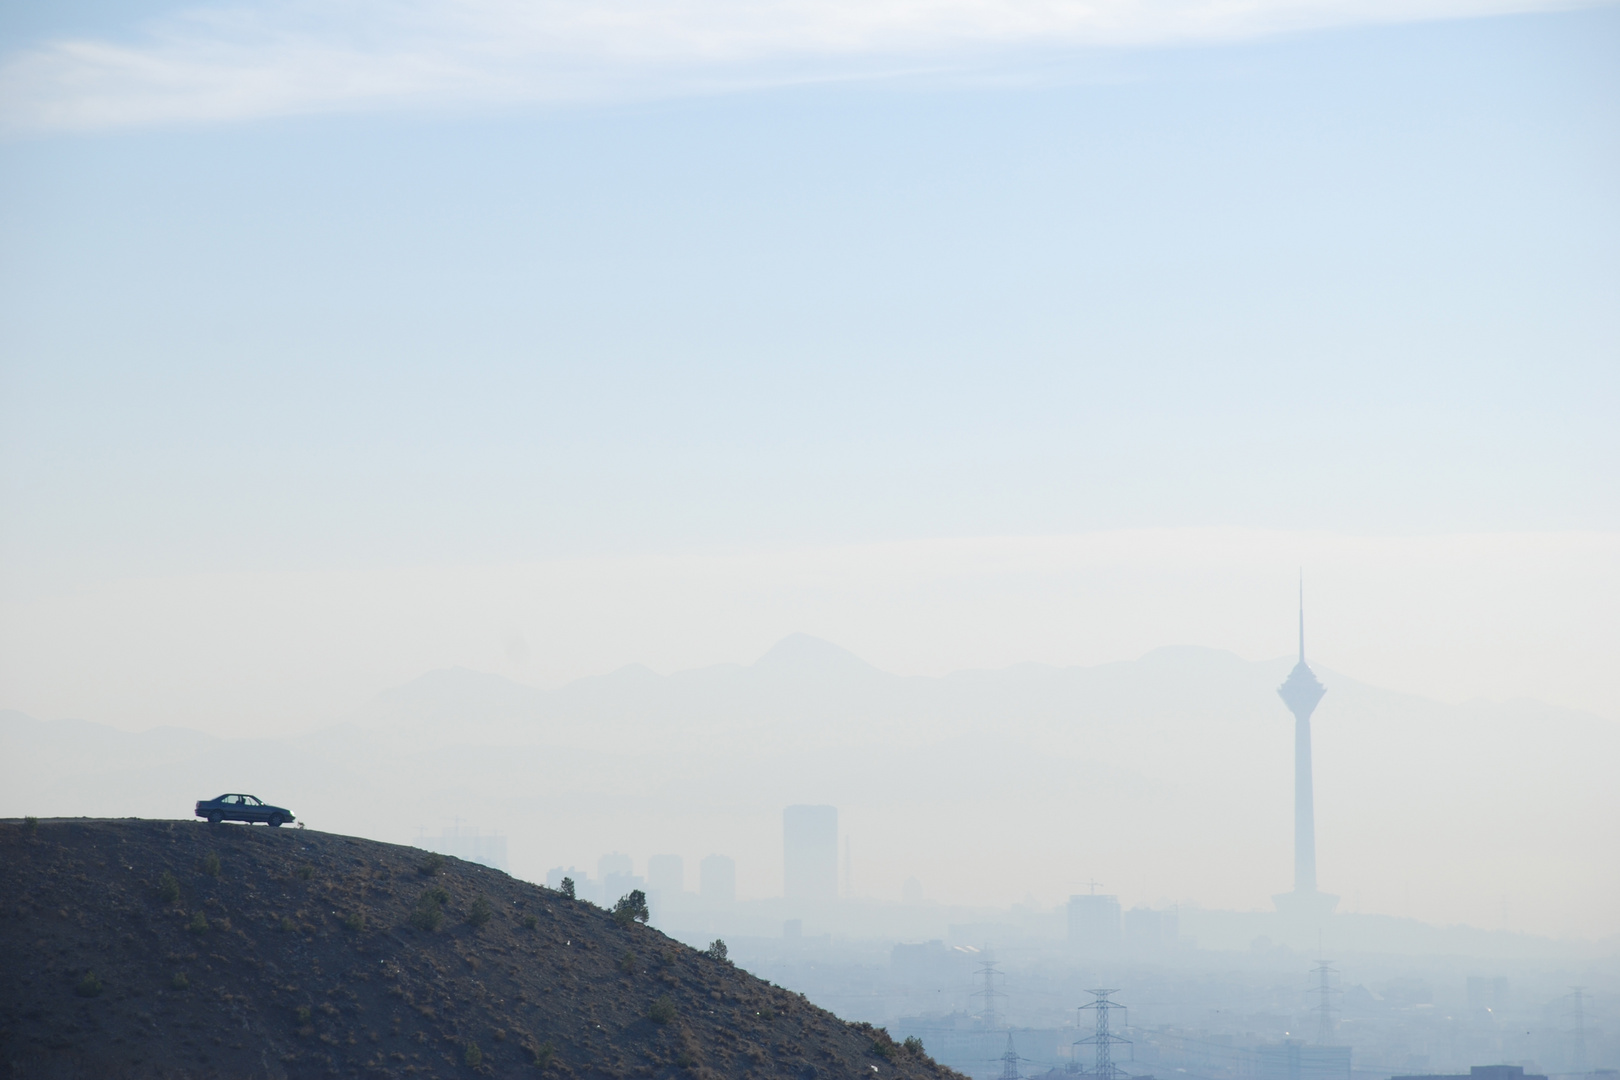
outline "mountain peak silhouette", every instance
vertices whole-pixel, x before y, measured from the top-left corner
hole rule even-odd
[[[783,638],[751,665],[755,670],[776,671],[809,674],[858,673],[877,673],[878,669],[854,654],[828,641],[803,633],[794,633]]]

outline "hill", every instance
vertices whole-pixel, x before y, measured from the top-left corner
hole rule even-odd
[[[951,1078],[957,1075],[866,1025],[850,1025],[791,993],[639,924],[621,925],[602,909],[483,867],[399,846],[312,831],[165,821],[72,819],[0,824],[0,971],[0,1056],[10,1077],[489,1077],[846,1078]]]

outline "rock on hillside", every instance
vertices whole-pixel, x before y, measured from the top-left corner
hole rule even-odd
[[[608,912],[487,868],[402,847],[312,831],[165,821],[49,820],[0,825],[0,1062],[12,1077],[490,1077],[839,1078],[953,1078],[957,1075],[867,1025],[849,1025],[793,994],[641,925],[616,923]]]

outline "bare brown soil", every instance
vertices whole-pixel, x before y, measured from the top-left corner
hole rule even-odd
[[[640,925],[619,925],[603,910],[480,866],[446,858],[438,867],[420,850],[313,831],[166,821],[46,820],[33,825],[0,821],[0,1074],[17,1078],[502,1077],[791,1078],[795,1080],[960,1080],[958,1075],[893,1042],[879,1029],[846,1023],[802,998]],[[442,922],[433,930],[429,893],[437,892]]]

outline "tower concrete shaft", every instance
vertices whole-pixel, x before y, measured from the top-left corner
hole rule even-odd
[[[1295,864],[1294,887],[1297,892],[1315,892],[1317,887],[1316,861],[1314,838],[1314,803],[1311,731],[1308,715],[1296,716],[1295,737],[1295,841],[1294,860]]]

